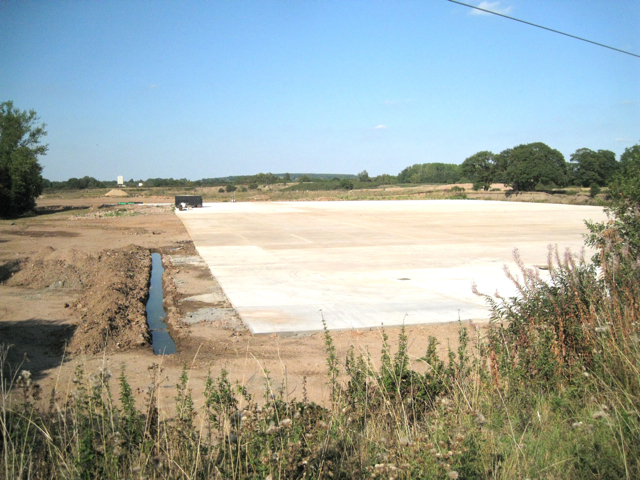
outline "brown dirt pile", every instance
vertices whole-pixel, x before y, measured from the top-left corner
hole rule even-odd
[[[71,305],[79,321],[68,349],[73,353],[95,354],[104,351],[121,350],[150,345],[151,337],[146,321],[146,305],[150,275],[151,259],[149,250],[138,246],[128,246],[120,249],[102,251],[94,255],[73,250],[58,250],[48,247],[24,262],[22,269],[11,278],[8,283],[37,289],[58,288],[78,289],[82,292],[77,302]]]
[[[76,311],[80,317],[80,323],[70,343],[70,350],[75,353],[83,352],[95,354],[104,350],[127,349],[150,345],[151,337],[147,324],[145,311],[150,277],[151,258],[149,250],[141,247],[131,246],[116,250],[106,250],[97,255],[101,275],[95,278],[92,284],[81,297],[75,307]]]
[[[22,263],[21,269],[6,283],[11,286],[22,286],[35,289],[54,288],[81,289],[88,285],[97,272],[95,267],[96,261],[95,257],[76,250],[56,250],[51,247],[46,247],[39,252]]]

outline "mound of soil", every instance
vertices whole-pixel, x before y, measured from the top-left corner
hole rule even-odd
[[[11,286],[22,286],[35,289],[58,288],[81,289],[88,285],[96,273],[95,265],[97,260],[92,255],[74,250],[56,250],[51,247],[46,247],[24,262],[19,271],[6,283]]]
[[[79,322],[69,345],[70,352],[94,354],[117,349],[123,350],[150,345],[151,337],[146,321],[146,304],[150,277],[151,257],[148,249],[137,246],[128,246],[120,249],[104,250],[94,255],[72,250],[55,250],[49,246],[23,263],[22,269],[9,280],[8,284],[24,286],[30,288],[57,288],[80,289],[82,293],[76,303],[72,305]]]
[[[104,195],[107,197],[128,197],[129,195],[127,192],[121,189],[113,189]]]
[[[99,276],[95,276],[93,281],[74,307],[80,318],[80,322],[69,345],[71,351],[75,353],[83,352],[95,354],[104,350],[125,349],[151,345],[151,336],[146,320],[146,304],[150,277],[151,259],[149,250],[138,246],[131,246],[116,250],[105,250],[98,255]]]

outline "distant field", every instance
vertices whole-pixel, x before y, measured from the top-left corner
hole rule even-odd
[[[234,192],[219,192],[224,186],[187,188],[169,187],[137,187],[124,189],[130,197],[148,198],[153,197],[171,197],[182,194],[202,195],[205,201],[211,202],[248,201],[326,201],[349,200],[405,200],[428,199],[477,199],[484,200],[566,204],[599,206],[606,205],[605,192],[592,199],[589,195],[589,189],[574,187],[546,192],[526,192],[512,195],[502,184],[494,184],[491,191],[473,191],[470,184],[446,185],[384,185],[369,189],[339,190],[316,190],[317,184],[310,183],[310,190],[290,191],[284,184],[263,185],[251,190],[241,186]],[[43,193],[42,199],[50,200],[57,199],[103,198],[110,188],[100,189],[70,190]]]

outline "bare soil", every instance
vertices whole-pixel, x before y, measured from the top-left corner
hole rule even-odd
[[[290,397],[302,398],[304,388],[309,399],[322,403],[327,400],[325,347],[323,332],[292,336],[254,336],[245,327],[205,263],[201,259],[171,205],[113,205],[113,200],[102,198],[45,198],[38,201],[40,213],[34,217],[0,221],[0,344],[10,345],[8,363],[13,370],[28,369],[47,393],[55,387],[61,402],[73,389],[78,367],[88,374],[107,367],[116,377],[123,368],[135,392],[142,392],[149,382],[148,368],[155,363],[161,364],[164,373],[162,402],[171,411],[176,383],[184,365],[190,370],[190,383],[197,406],[201,404],[203,385],[208,372],[215,378],[225,368],[231,378],[261,398],[267,381]],[[165,269],[163,284],[169,330],[177,345],[177,355],[154,356],[145,315],[152,252],[161,252]],[[459,327],[456,323],[406,327],[410,341],[409,354],[414,360],[424,355],[430,335],[441,342],[441,353],[445,354],[447,343],[456,348]],[[381,329],[331,332],[341,360],[352,345],[359,352],[369,352],[374,362],[379,362],[382,339]],[[399,328],[387,328],[392,347],[397,344]],[[173,203],[171,197],[152,199],[157,202]],[[138,201],[133,196],[126,201]]]

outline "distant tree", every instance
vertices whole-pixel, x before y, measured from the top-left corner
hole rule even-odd
[[[636,172],[635,167],[636,169],[640,162],[640,143],[633,146],[628,148],[627,148],[620,158],[620,167],[623,173]],[[639,189],[634,191],[639,195],[640,195]],[[637,176],[633,175],[635,179],[638,180]]]
[[[350,179],[344,178],[340,181],[340,187],[345,190],[351,190],[354,188],[354,184],[353,183]]]
[[[286,184],[290,182],[291,182],[291,177],[289,173],[285,173],[284,179],[284,183]]]
[[[360,182],[370,182],[371,180],[367,171],[368,170],[364,170],[358,174],[358,178]]]
[[[397,177],[392,175],[386,174],[382,174],[374,178],[374,182],[375,182],[380,185],[381,184],[394,184],[398,182]]]
[[[297,179],[301,183],[307,182],[311,182],[313,180],[307,175],[303,175]]]
[[[417,183],[446,184],[455,183],[459,181],[461,177],[460,172],[460,167],[454,164],[436,163],[415,164],[411,167],[407,167],[398,174],[398,183]]]
[[[38,156],[46,154],[48,146],[40,143],[41,138],[46,135],[45,124],[37,125],[38,118],[35,110],[24,111],[14,108],[12,101],[0,103],[0,216],[18,215],[33,209],[36,204],[35,200],[40,194],[43,188],[42,169],[38,162]]]
[[[496,169],[495,156],[491,151],[481,151],[469,157],[461,164],[460,168],[461,174],[472,182],[475,190],[479,190],[481,188],[486,191],[490,189],[492,182],[493,184]]]
[[[255,183],[250,183],[248,186],[248,187],[250,190],[254,190],[258,188],[258,185]]]
[[[503,171],[504,182],[516,191],[530,191],[548,187],[565,185],[567,178],[567,167],[563,155],[558,151],[541,142],[516,146],[501,152],[496,159],[497,168]]]
[[[619,165],[614,152],[606,150],[598,150],[597,152],[586,148],[576,150],[571,156],[571,164],[572,181],[584,187],[588,187],[595,184],[601,187],[605,186],[618,169]]]
[[[236,186],[231,184],[227,184],[225,188],[226,192],[232,192],[236,191],[237,187]]]

